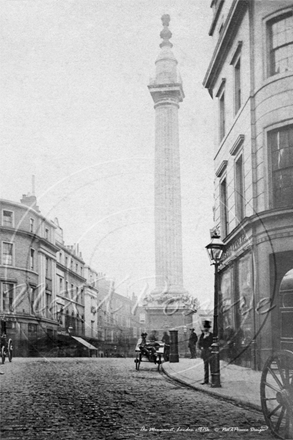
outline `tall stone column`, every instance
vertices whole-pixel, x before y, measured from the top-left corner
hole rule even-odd
[[[173,44],[169,41],[172,35],[169,29],[170,16],[165,14],[162,18],[163,29],[160,35],[163,40],[160,46],[161,50],[156,61],[156,74],[148,87],[154,102],[155,114],[155,250],[156,284],[155,289],[144,300],[144,306],[147,313],[147,327],[149,331],[156,330],[158,336],[162,337],[164,330],[176,335],[176,356],[172,358],[172,362],[178,362],[178,351],[181,357],[185,355],[187,340],[187,329],[192,327],[192,315],[196,310],[192,299],[183,286],[182,237],[180,166],[179,143],[179,125],[178,116],[179,104],[184,100],[184,95],[181,78],[177,69],[177,61],[172,51]]]
[[[178,115],[179,103],[183,101],[184,95],[181,78],[177,70],[177,62],[171,49],[173,44],[169,41],[172,35],[168,27],[170,19],[169,15],[163,15],[162,20],[164,27],[160,35],[163,41],[160,45],[161,50],[156,61],[156,76],[148,87],[153,98],[156,118],[155,125],[155,249],[156,271],[156,287],[151,295],[159,295],[163,293],[168,293],[177,296],[187,293],[183,286],[182,249],[181,191],[180,176],[179,136]]]

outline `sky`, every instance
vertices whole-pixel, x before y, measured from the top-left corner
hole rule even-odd
[[[212,15],[208,0],[2,0],[0,23],[0,137],[1,159],[0,197],[19,202],[23,194],[32,193],[32,176],[35,175],[35,193],[42,214],[53,220],[57,218],[64,232],[65,245],[78,243],[85,262],[98,272],[102,272],[115,281],[118,292],[124,294],[139,293],[146,288],[149,293],[155,285],[154,186],[155,115],[151,96],[147,87],[155,72],[155,61],[160,50],[161,15],[168,13],[171,18],[169,27],[173,35],[171,40],[183,83],[185,98],[180,105],[179,123],[181,175],[184,287],[203,304],[210,301],[213,295],[213,269],[210,265],[205,247],[211,241],[209,232],[213,225],[213,120],[212,100],[202,84],[212,52],[212,41],[208,34]]]

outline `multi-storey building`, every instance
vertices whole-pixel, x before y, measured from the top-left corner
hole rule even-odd
[[[291,0],[268,1],[264,0],[212,0],[213,17],[209,33],[214,42],[214,51],[203,82],[214,101],[216,130],[214,155],[215,173],[215,221],[225,245],[225,251],[220,270],[222,303],[221,308],[222,325],[220,334],[222,341],[233,338],[233,359],[255,368],[261,368],[264,361],[272,351],[282,348],[293,350],[293,197],[293,5]]]
[[[72,246],[66,246],[63,239],[63,231],[59,224],[57,219],[55,219],[56,229],[56,243],[58,250],[56,257],[56,302],[58,306],[57,317],[59,325],[58,332],[69,332],[78,336],[84,336],[85,333],[84,288],[86,281],[84,273],[84,262],[78,245]]]
[[[136,297],[128,298],[116,292],[114,282],[106,277],[99,274],[95,284],[98,290],[96,311],[93,307],[92,311],[97,314],[97,328],[98,346],[103,352],[105,356],[110,356],[121,355],[126,356],[132,354],[139,334],[138,320],[136,310]]]
[[[6,200],[0,200],[1,214],[1,250],[0,273],[1,288],[0,293],[0,318],[6,323],[6,327],[14,342],[14,352],[19,355],[33,354],[35,350],[34,341],[43,337],[50,339],[55,339],[57,331],[56,312],[55,308],[56,288],[54,275],[56,270],[56,253],[58,249],[55,243],[55,235],[56,225],[41,215],[34,196],[23,196],[20,204]]]
[[[98,310],[98,305],[102,300],[100,293],[97,287],[97,281],[102,275],[95,271],[87,265],[85,265],[84,270],[84,275],[86,279],[86,282],[84,286],[84,291],[85,323],[85,337],[92,340],[93,343],[98,341],[101,339],[101,335],[99,332],[98,320],[99,322],[98,316],[102,312]],[[101,305],[100,309],[103,309],[103,305]]]
[[[45,354],[49,355],[82,353],[82,347],[78,348],[78,344],[82,344],[89,349],[89,342],[98,349],[99,355],[126,355],[132,353],[140,330],[133,310],[135,298],[130,299],[116,292],[113,281],[86,265],[77,245],[71,246],[66,245],[63,238],[63,231],[57,219],[50,221],[40,214],[35,195],[27,195],[18,203],[6,200],[0,200],[0,213],[1,217],[0,236],[1,255],[0,266],[0,320],[5,324],[6,330],[14,345],[14,356]],[[64,347],[75,345],[77,350],[57,350],[57,346]]]

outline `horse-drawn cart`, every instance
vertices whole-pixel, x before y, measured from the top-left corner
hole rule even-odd
[[[287,350],[283,350],[277,352],[268,358],[263,369],[261,379],[260,391],[262,410],[267,424],[271,431],[277,438],[286,439],[293,439],[293,352]]]
[[[135,364],[136,370],[139,370],[141,362],[151,362],[157,365],[158,371],[159,371],[163,362],[169,360],[169,356],[170,346],[162,341],[151,341],[146,339],[147,334],[143,333],[141,338],[138,342],[135,349],[136,357],[134,360]]]

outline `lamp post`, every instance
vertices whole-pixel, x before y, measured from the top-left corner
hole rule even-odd
[[[215,232],[213,232],[211,241],[206,247],[211,263],[211,264],[215,266],[214,277],[214,308],[213,331],[212,358],[211,361],[211,387],[221,387],[220,376],[220,358],[219,353],[218,330],[218,304],[219,300],[218,295],[219,291],[218,286],[218,269],[224,248],[224,244],[221,240],[219,235]]]

